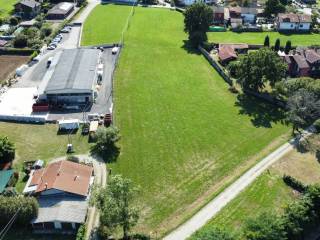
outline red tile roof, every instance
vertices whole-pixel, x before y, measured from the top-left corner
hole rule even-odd
[[[225,61],[231,59],[237,58],[237,55],[233,47],[231,46],[226,46],[228,45],[219,47],[218,55],[221,61]]]
[[[81,164],[76,163],[69,161],[60,161],[49,164],[46,168],[34,171],[30,185],[38,185],[35,192],[42,192],[51,189],[55,189],[79,195],[87,196],[89,188],[90,183],[90,179],[92,175],[93,169],[92,167]]]

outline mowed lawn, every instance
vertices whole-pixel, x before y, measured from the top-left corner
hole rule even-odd
[[[109,5],[106,7],[99,7],[94,9],[86,21],[84,25],[82,43],[82,45],[92,45],[110,43],[108,44],[116,43],[120,43],[121,34],[125,25],[127,21],[127,17],[130,12],[132,8],[131,6],[124,6],[120,7],[116,5]],[[106,21],[100,21],[105,18],[109,19]]]
[[[225,32],[208,32],[208,41],[215,43],[236,43],[259,44],[263,44],[266,36],[268,35],[270,39],[270,45],[274,45],[277,38],[280,38],[281,46],[285,46],[286,41],[290,40],[293,46],[303,46],[318,45],[320,41],[320,34],[281,34],[277,32],[251,32],[237,33],[230,31]]]
[[[269,115],[273,107],[260,103],[256,99],[244,98],[237,100],[237,96],[230,93],[227,85],[198,52],[191,51],[184,44],[187,37],[183,30],[183,17],[180,13],[163,9],[136,8],[130,27],[125,36],[125,43],[115,77],[115,123],[120,129],[122,137],[121,144],[121,153],[116,163],[110,164],[113,173],[119,173],[131,179],[142,188],[138,203],[142,211],[142,218],[136,230],[149,234],[152,230],[158,236],[175,227],[189,217],[200,207],[262,157],[288,139],[288,128],[277,121],[277,117]],[[113,12],[115,6],[98,6],[94,12],[104,12],[97,21],[96,25],[108,23],[112,16],[109,11]],[[126,7],[117,6],[118,12],[123,18],[127,18],[128,12]],[[85,36],[84,44],[94,43]]]
[[[14,8],[14,4],[19,1],[17,0],[0,0],[0,17],[7,17]]]

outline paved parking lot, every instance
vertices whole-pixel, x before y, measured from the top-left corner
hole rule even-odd
[[[119,55],[113,55],[110,48],[106,48],[103,52],[101,56],[101,60],[104,65],[104,71],[102,84],[99,89],[97,98],[94,104],[89,108],[79,112],[66,111],[60,112],[50,112],[47,120],[52,120],[67,119],[76,118],[82,120],[86,119],[87,114],[91,113],[104,114],[109,112],[112,105],[112,76],[114,69],[116,60]],[[81,26],[73,26],[71,32],[63,34],[63,39],[55,50],[46,50],[41,54],[40,61],[36,63],[29,67],[22,77],[13,86],[13,88],[38,88],[44,77],[47,71],[47,61],[49,57],[53,57],[64,49],[70,49],[78,47],[79,39],[81,30]]]

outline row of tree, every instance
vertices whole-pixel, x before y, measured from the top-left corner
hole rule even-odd
[[[235,240],[239,239],[254,240],[303,240],[311,231],[317,227],[320,220],[320,185],[308,187],[303,196],[298,200],[293,202],[286,207],[283,214],[279,215],[268,212],[263,213],[254,218],[248,220],[243,227],[243,232],[238,236],[225,229],[214,228],[208,227],[208,228],[198,232],[190,239],[195,240]]]
[[[284,51],[287,55],[289,53],[292,47],[291,41],[289,40],[288,39],[285,45]],[[276,39],[274,47],[274,51],[278,52],[281,48],[280,39],[278,39],[280,38]],[[265,38],[264,43],[264,47],[270,47],[270,39],[268,35]]]

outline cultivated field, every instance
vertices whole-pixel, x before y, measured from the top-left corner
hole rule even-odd
[[[116,124],[120,129],[122,135],[120,156],[116,162],[109,165],[114,173],[120,173],[131,179],[140,186],[142,191],[139,203],[142,209],[142,218],[137,229],[148,234],[152,231],[158,237],[190,217],[195,211],[256,162],[288,138],[288,128],[280,123],[281,112],[255,99],[233,95],[227,90],[228,86],[199,53],[192,50],[185,44],[187,37],[183,30],[183,16],[178,12],[161,9],[136,8],[130,27],[125,36],[125,45],[120,58],[120,63],[115,76],[115,94]],[[128,7],[107,5],[98,7],[93,13],[102,12],[91,31],[97,34],[101,26],[110,23],[116,7],[118,15],[125,19],[128,15]],[[119,32],[119,26],[110,24],[105,36],[92,39],[84,33],[83,44],[110,42],[109,33]]]
[[[316,155],[309,152],[302,153],[296,150],[292,151],[281,159],[269,169],[266,173],[261,176],[249,187],[234,200],[229,204],[213,219],[201,230],[217,225],[235,230],[240,230],[243,225],[248,218],[256,216],[263,212],[272,211],[281,212],[285,206],[287,204],[298,196],[294,191],[283,182],[282,177],[284,174],[292,176],[306,184],[315,184],[320,182],[320,165],[315,156]]]
[[[7,17],[14,8],[14,4],[19,1],[17,0],[0,0],[0,17]]]
[[[280,38],[281,46],[285,46],[287,40],[291,40],[293,46],[306,46],[315,45],[319,44],[320,38],[320,34],[281,34],[277,32],[253,32],[237,33],[229,31],[225,32],[212,32],[208,33],[208,41],[216,43],[238,43],[259,44],[263,44],[264,40],[267,35],[270,37],[270,45],[274,45],[277,38]]]
[[[5,81],[11,73],[15,71],[15,69],[28,61],[30,57],[26,56],[18,56],[4,55],[0,55],[0,83],[3,81]]]

